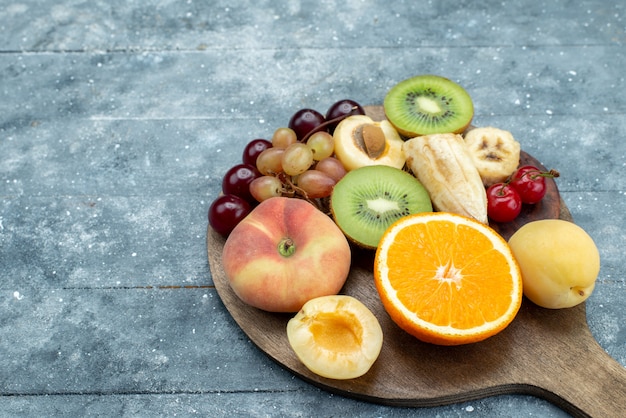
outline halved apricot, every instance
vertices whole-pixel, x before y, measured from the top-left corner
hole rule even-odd
[[[296,315],[288,322],[287,329],[288,340],[296,355],[309,370],[321,376],[333,379],[350,379],[359,377],[367,373],[378,357],[382,348],[383,336],[382,329],[376,317],[366,306],[354,297],[345,295],[332,295],[319,297],[308,301]]]

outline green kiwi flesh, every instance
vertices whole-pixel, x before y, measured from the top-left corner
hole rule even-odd
[[[373,165],[358,168],[347,173],[335,186],[331,196],[330,206],[333,217],[336,223],[349,240],[361,247],[369,249],[376,248],[385,230],[393,223],[400,218],[410,214],[424,212],[433,210],[429,194],[417,178],[407,172],[397,168],[383,165]]]
[[[462,133],[472,120],[474,111],[471,98],[465,89],[456,83],[446,78],[434,75],[419,75],[400,82],[390,89],[385,98],[383,107],[387,118],[404,137],[411,137],[439,133]]]

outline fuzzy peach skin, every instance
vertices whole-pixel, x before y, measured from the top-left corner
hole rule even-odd
[[[297,198],[275,197],[262,202],[245,218],[235,228],[228,237],[223,248],[222,261],[225,273],[234,292],[243,302],[260,309],[272,312],[297,312],[307,301],[316,297],[337,294],[343,286],[350,270],[351,252],[347,239],[331,218],[306,201]],[[280,242],[290,237],[296,250],[290,255],[280,255]]]

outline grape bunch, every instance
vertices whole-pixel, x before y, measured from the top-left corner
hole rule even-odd
[[[287,125],[277,128],[270,139],[257,138],[249,142],[244,148],[241,162],[228,170],[222,179],[222,194],[211,203],[208,215],[210,225],[219,233],[225,236],[259,203],[271,197],[281,196],[301,198],[309,201],[322,209],[323,204],[321,200],[330,196],[334,186],[346,173],[344,166],[334,155],[334,145],[333,132],[339,122],[350,115],[365,115],[363,107],[353,100],[343,99],[330,106],[325,115],[313,109],[306,108],[298,110],[290,119]]]

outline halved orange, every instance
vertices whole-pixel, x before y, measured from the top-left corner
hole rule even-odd
[[[428,212],[402,217],[388,228],[381,239],[375,255],[374,274],[375,283],[383,305],[393,321],[402,329],[423,341],[443,345],[457,345],[481,341],[502,331],[515,317],[521,305],[522,297],[522,282],[520,269],[506,241],[490,227],[464,216],[443,212]]]

